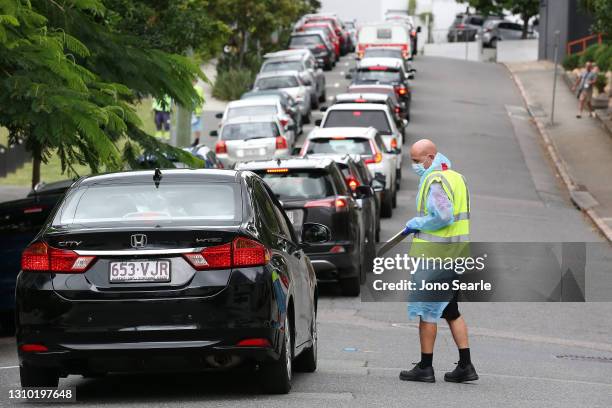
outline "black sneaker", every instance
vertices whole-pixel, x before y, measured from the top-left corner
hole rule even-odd
[[[459,383],[478,380],[479,378],[473,365],[470,363],[464,367],[458,366],[451,372],[445,373],[444,378],[445,381]]]
[[[430,366],[425,368],[421,368],[417,363],[412,370],[405,370],[400,372],[399,378],[404,381],[412,381],[434,383],[435,381],[435,377],[433,367]]]

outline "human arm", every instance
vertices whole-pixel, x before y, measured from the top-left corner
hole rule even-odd
[[[454,222],[453,209],[453,205],[442,186],[440,182],[434,182],[430,187],[427,198],[428,215],[412,218],[406,225],[406,227],[415,230],[425,230],[434,231],[446,227]]]

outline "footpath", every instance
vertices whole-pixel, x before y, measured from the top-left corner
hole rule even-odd
[[[564,73],[560,69],[557,76],[554,116],[554,125],[550,124],[550,115],[552,108],[552,100],[554,65],[546,60],[526,63],[510,63],[506,64],[521,93],[526,105],[561,178],[567,187],[571,198],[575,205],[587,215],[607,239],[612,243],[612,136],[600,120],[584,114],[581,119],[576,118],[578,102],[574,93],[570,89],[563,77]]]

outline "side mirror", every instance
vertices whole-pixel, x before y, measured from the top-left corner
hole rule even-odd
[[[314,121],[315,125],[316,126],[320,126],[322,122],[322,119],[318,119]]]
[[[367,185],[362,185],[357,187],[355,191],[356,193],[357,198],[368,198],[373,196],[374,192],[372,187]]]
[[[420,33],[422,29],[421,30],[421,26],[417,26],[417,30],[416,28],[417,33]]]
[[[376,173],[375,177],[372,181],[372,187],[375,193],[376,192],[380,192],[384,191],[386,185],[386,181],[385,176],[381,173]]]
[[[213,130],[209,132],[209,135],[212,137],[216,137],[218,136],[218,132],[217,130]]]
[[[328,108],[327,106],[323,105],[319,108],[320,112],[325,112]]]
[[[410,68],[409,70],[410,71],[408,72],[415,73],[418,71],[414,68]]]
[[[290,131],[296,131],[297,129],[297,125],[295,124],[289,124],[291,125],[287,125],[286,129]]]
[[[302,229],[302,243],[312,244],[323,243],[327,242],[331,240],[331,233],[330,229],[326,226],[322,224],[314,223],[304,223]]]
[[[348,80],[352,79],[352,73],[346,73],[345,75],[345,79],[350,79]]]
[[[215,118],[220,119],[224,118],[223,117],[223,113],[220,112],[215,114]]]
[[[415,78],[414,73],[410,72],[409,74],[408,72],[407,78],[409,79],[413,79]]]

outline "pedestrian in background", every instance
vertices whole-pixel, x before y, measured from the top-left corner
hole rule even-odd
[[[463,175],[451,169],[451,161],[437,150],[436,146],[431,140],[423,139],[413,144],[410,151],[413,169],[420,178],[417,199],[417,216],[407,222],[405,232],[414,234],[410,255],[415,258],[420,256],[431,257],[462,254],[457,249],[469,247],[470,207],[469,193]],[[432,364],[434,347],[437,331],[437,323],[440,318],[444,318],[448,324],[459,352],[459,361],[454,371],[445,373],[444,381],[455,382],[475,381],[479,378],[471,361],[467,325],[458,308],[457,299],[458,292],[450,292],[444,294],[446,301],[421,301],[408,303],[408,311],[410,319],[419,318],[419,334],[421,353],[421,361],[411,370],[400,371],[400,379],[407,381],[436,382]],[[420,276],[435,273],[440,271],[423,270]]]
[[[598,69],[594,69],[594,64],[590,61],[585,64],[585,69],[577,79],[571,91],[577,92],[577,96],[579,100],[578,107],[579,111],[575,118],[581,118],[585,105],[588,107],[591,116],[594,116],[594,114],[591,102],[594,84],[597,78]]]
[[[202,113],[204,93],[201,87],[198,85],[197,80],[194,80],[193,83],[194,88],[201,100],[199,104],[195,108],[192,114],[191,125],[191,134],[192,146],[196,146],[200,144],[200,139],[202,131],[203,126],[202,117]]]
[[[153,98],[152,108],[154,112],[154,119],[156,130],[155,137],[163,140],[170,141],[170,125],[171,103],[172,103],[171,99],[168,95],[164,95],[161,99]]]

